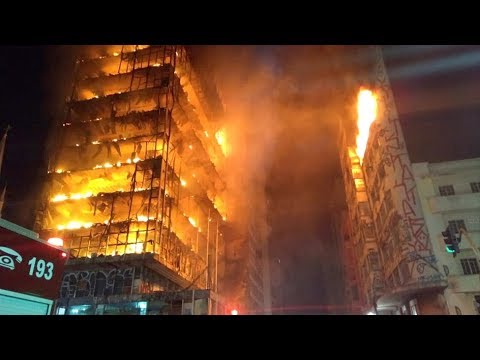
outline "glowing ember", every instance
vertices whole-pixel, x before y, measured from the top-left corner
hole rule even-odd
[[[193,225],[191,226],[197,227],[196,221],[192,218],[190,217],[188,218],[189,222]]]
[[[68,224],[64,225],[59,225],[57,226],[58,230],[73,229],[79,229],[83,227],[84,228],[89,228],[93,226],[93,223],[85,223],[77,221],[70,221]]]
[[[222,152],[226,157],[228,153],[227,145],[225,130],[220,130],[215,133],[215,137],[218,143],[221,148]]]
[[[357,142],[357,146],[356,151],[359,158],[362,163],[367,144],[370,127],[374,121],[376,117],[377,113],[377,103],[375,95],[369,90],[365,89],[361,89],[358,95],[358,99],[357,110],[358,114],[357,125],[358,129]]]
[[[63,194],[60,194],[55,196],[50,200],[53,202],[58,202],[63,201],[69,198],[67,197],[69,196],[67,196]]]
[[[185,187],[187,184],[187,182],[183,179],[180,180],[182,186]]]
[[[135,252],[138,253],[142,253],[143,251],[143,243],[138,243],[136,244],[135,245]]]

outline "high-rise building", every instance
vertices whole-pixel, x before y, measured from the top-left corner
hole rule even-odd
[[[341,216],[343,227],[345,248],[350,250],[355,256],[348,256],[347,250],[344,260],[351,273],[346,275],[351,304],[357,299],[356,288],[363,313],[446,314],[443,292],[449,283],[438,265],[432,244],[436,235],[429,232],[418,193],[411,162],[399,120],[380,47],[374,46],[363,50],[363,68],[354,69],[358,80],[349,84],[350,91],[345,101],[349,104],[359,104],[347,113],[340,127],[338,143],[347,204],[346,216]]]
[[[350,314],[361,311],[360,298],[358,287],[355,255],[353,249],[351,238],[351,232],[349,224],[348,210],[344,190],[344,183],[342,177],[335,177],[334,186],[332,193],[332,200],[330,205],[331,215],[331,220],[332,248],[335,250],[331,252],[338,255],[338,259],[335,257],[336,264],[329,264],[336,277],[331,275],[330,280],[339,288],[340,294],[334,297],[335,301],[330,303],[338,305],[336,309],[339,313]],[[338,285],[343,283],[343,287]],[[338,288],[331,286],[336,290]]]
[[[225,135],[222,128],[223,107],[214,83],[195,63],[189,48],[178,46],[120,45],[89,47],[86,55],[77,61],[72,93],[67,102],[66,116],[56,136],[55,152],[51,157],[48,182],[44,194],[43,205],[38,214],[36,228],[44,238],[59,237],[70,251],[56,310],[58,314],[226,314],[236,306],[230,303],[226,280],[231,245],[226,212],[226,185],[221,173],[225,162]],[[251,305],[240,304],[248,311]],[[242,247],[250,242],[243,239]]]

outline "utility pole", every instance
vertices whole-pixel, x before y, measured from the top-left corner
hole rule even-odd
[[[7,136],[8,132],[11,128],[10,124],[7,127],[0,143],[0,175],[1,173],[4,158],[6,143]],[[2,192],[0,196],[0,219],[2,215],[2,211],[5,203],[6,188],[6,185],[5,185]]]

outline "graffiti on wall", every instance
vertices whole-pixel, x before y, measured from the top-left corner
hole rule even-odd
[[[432,249],[422,210],[417,197],[416,184],[413,176],[411,163],[407,151],[391,89],[384,62],[381,48],[376,46],[375,71],[376,75],[375,82],[379,104],[379,108],[382,112],[379,117],[383,121],[378,124],[379,136],[383,138],[384,150],[383,158],[387,175],[394,180],[392,190],[395,194],[395,202],[405,230],[400,232],[402,239],[406,242],[400,257],[406,257],[410,279],[418,282],[431,281],[438,278],[438,271],[435,271],[435,259],[432,254]]]
[[[65,298],[103,296],[113,295],[130,294],[132,289],[134,271],[134,267],[129,268],[91,271],[81,271],[64,273],[60,290],[60,297]]]

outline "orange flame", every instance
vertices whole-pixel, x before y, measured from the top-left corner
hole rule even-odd
[[[357,155],[362,163],[367,144],[369,135],[370,125],[375,121],[377,114],[377,102],[376,97],[373,92],[367,89],[360,89],[358,96],[357,110],[358,114],[357,125],[358,129],[358,133],[356,141],[357,148],[356,149]]]
[[[220,130],[219,130],[215,133],[215,137],[225,157],[226,156],[227,156],[229,152],[229,151],[226,139],[226,134],[224,130],[222,129]]]

